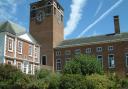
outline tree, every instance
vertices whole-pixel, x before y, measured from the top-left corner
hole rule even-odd
[[[18,86],[18,89],[26,89],[27,88],[27,84],[29,81],[29,80],[28,76],[25,76],[20,70],[13,66],[4,64],[0,64],[0,89],[17,89]]]
[[[64,74],[75,74],[90,75],[95,73],[102,74],[103,73],[103,69],[100,63],[96,58],[96,57],[90,55],[86,55],[83,54],[75,56],[72,60],[67,63],[66,64],[63,71]]]

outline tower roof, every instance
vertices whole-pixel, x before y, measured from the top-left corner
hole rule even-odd
[[[1,22],[0,25],[0,32],[8,32],[14,35],[20,35],[25,33],[26,32],[25,28],[17,24],[10,21],[3,21],[5,22]]]

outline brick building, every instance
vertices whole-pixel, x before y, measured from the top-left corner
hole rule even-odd
[[[14,23],[9,21],[4,21],[6,22],[1,22],[0,25],[0,63],[4,63],[13,65],[22,70],[24,73],[29,74],[34,74],[35,69],[39,67],[40,61],[40,46],[29,33],[26,33],[25,29],[22,27]]]
[[[56,1],[58,0],[42,0],[44,1],[40,1],[32,3],[30,7],[30,32],[33,37],[40,43],[41,47],[41,52],[40,56],[41,58],[41,63],[43,66],[51,66],[49,67],[53,69],[51,70],[61,71],[66,61],[69,61],[72,57],[72,55],[81,54],[79,53],[95,55],[96,56],[98,60],[100,60],[102,64],[105,71],[114,71],[120,75],[127,75],[128,71],[128,33],[120,33],[119,21],[119,17],[118,16],[114,16],[114,19],[115,33],[97,36],[88,37],[75,39],[65,40],[63,38],[64,33],[63,32],[63,15],[64,11],[60,4]]]

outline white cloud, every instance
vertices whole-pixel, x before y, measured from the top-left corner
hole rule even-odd
[[[72,0],[71,9],[70,17],[66,25],[65,30],[65,36],[67,36],[71,34],[75,29],[76,28],[78,23],[80,20],[82,16],[82,9],[87,1],[88,0]]]
[[[82,36],[95,25],[104,18],[113,10],[120,5],[123,1],[124,0],[120,0],[118,1],[111,7],[104,13],[97,19],[91,24],[86,28],[85,29],[84,31],[80,33],[81,34],[77,36],[80,37]]]
[[[102,3],[101,1],[98,7],[94,16],[96,16],[99,12],[101,9],[103,5],[103,1]]]

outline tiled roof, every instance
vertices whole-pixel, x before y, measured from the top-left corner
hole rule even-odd
[[[0,32],[8,32],[14,35],[20,35],[25,33],[26,31],[24,27],[19,26],[19,25],[14,23],[10,21],[4,21],[6,22],[1,22],[0,25]]]
[[[37,43],[38,44],[36,40],[29,34],[31,33],[27,33],[24,27],[22,27],[19,25],[10,21],[4,21],[6,22],[1,22],[0,25],[0,32],[8,32],[20,38],[25,40],[36,44]]]
[[[69,47],[82,45],[87,44],[91,44],[95,43],[106,42],[119,41],[128,39],[128,32],[125,33],[115,34],[102,35],[98,36],[87,37],[75,39],[65,40],[60,43],[56,48],[60,48]]]

